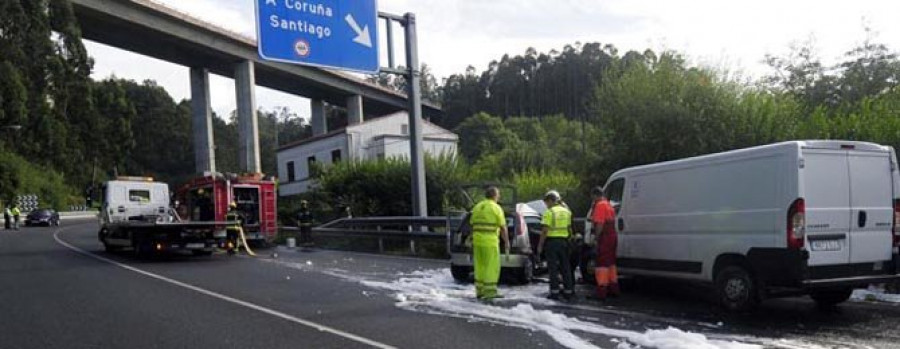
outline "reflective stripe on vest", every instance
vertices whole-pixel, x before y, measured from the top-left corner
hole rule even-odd
[[[551,223],[548,227],[548,237],[561,238],[565,238],[569,237],[569,227],[571,223],[571,212],[568,210],[560,206],[555,206],[550,209],[551,219]]]
[[[493,216],[495,207],[497,204],[488,200],[484,200],[475,206],[472,211],[470,221],[474,233],[486,234],[490,234],[494,235],[499,233],[500,226],[496,224]]]
[[[492,224],[473,224],[472,226],[473,232],[477,233],[496,234],[498,233],[499,226]]]

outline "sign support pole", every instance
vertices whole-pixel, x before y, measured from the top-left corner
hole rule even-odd
[[[406,33],[407,79],[409,111],[410,163],[411,167],[413,215],[423,217],[428,215],[423,148],[421,99],[420,73],[419,68],[416,27],[415,14],[408,13],[404,15]]]

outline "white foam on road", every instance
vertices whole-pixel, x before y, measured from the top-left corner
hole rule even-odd
[[[900,294],[894,294],[886,293],[882,287],[875,286],[871,286],[867,289],[858,289],[853,292],[850,298],[855,301],[876,301],[890,303],[900,303]]]
[[[546,309],[536,309],[533,305],[553,305],[558,303],[544,298],[540,295],[546,292],[547,285],[533,285],[511,288],[503,288],[505,298],[496,304],[486,304],[476,300],[473,286],[456,284],[447,269],[415,272],[404,276],[395,281],[362,281],[363,284],[371,287],[394,291],[399,307],[439,314],[518,327],[545,333],[562,345],[569,348],[595,348],[599,345],[581,337],[576,333],[586,333],[622,339],[619,343],[620,347],[636,346],[647,348],[674,349],[733,349],[758,348],[762,346],[734,341],[712,340],[702,334],[686,332],[673,327],[662,330],[649,330],[643,333],[634,331],[615,329],[594,323],[587,322]]]
[[[417,271],[398,275],[373,275],[361,276],[344,270],[314,269],[304,263],[294,263],[282,261],[269,261],[300,270],[323,273],[362,284],[372,288],[388,291],[397,302],[398,307],[415,311],[444,316],[451,316],[468,320],[521,328],[545,333],[562,346],[578,349],[604,347],[678,349],[737,349],[770,347],[777,348],[822,348],[815,345],[781,339],[770,339],[748,336],[714,335],[714,339],[704,334],[689,332],[673,327],[662,329],[652,329],[642,332],[612,328],[593,322],[585,321],[540,307],[557,306],[561,303],[546,299],[547,285],[541,284],[501,288],[504,298],[493,304],[482,303],[475,298],[474,286],[455,283],[447,268]],[[609,343],[594,343],[583,334],[613,338]]]

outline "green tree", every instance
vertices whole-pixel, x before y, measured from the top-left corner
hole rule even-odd
[[[481,156],[494,153],[515,144],[518,139],[515,134],[506,129],[501,119],[485,113],[479,113],[467,119],[456,128],[455,131],[463,141],[459,145],[459,152],[465,159],[472,160],[479,159]]]

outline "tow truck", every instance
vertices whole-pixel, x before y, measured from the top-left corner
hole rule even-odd
[[[238,212],[243,218],[243,228],[248,242],[260,244],[271,241],[277,236],[277,201],[275,179],[259,173],[242,175],[205,172],[202,176],[191,180],[178,189],[176,195],[176,210],[185,221],[224,221],[231,201],[236,203]],[[218,232],[224,239],[225,231]]]
[[[188,222],[182,221],[170,204],[170,197],[168,185],[162,182],[157,182],[149,177],[119,177],[114,180],[108,181],[102,187],[102,208],[99,214],[100,227],[98,238],[108,252],[112,252],[131,248],[137,256],[144,256],[151,253],[157,253],[181,251],[189,251],[195,255],[211,255],[218,244],[217,231],[223,230],[230,223],[223,220],[198,221]]]

